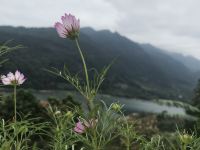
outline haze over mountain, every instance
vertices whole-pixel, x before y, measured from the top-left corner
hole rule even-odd
[[[169,53],[169,55],[170,55],[174,58],[178,60],[184,64],[186,66],[192,70],[190,71],[196,72],[200,71],[200,60],[195,58],[196,57],[190,56],[184,56],[183,54],[177,53]]]
[[[191,96],[198,77],[194,72],[198,68],[193,68],[186,64],[184,58],[179,59],[173,54],[169,54],[157,48],[150,45],[136,43],[117,33],[113,33],[107,30],[96,31],[91,28],[82,28],[80,35],[80,43],[86,56],[86,59],[90,68],[96,67],[98,70],[116,58],[117,58],[109,73],[102,89],[102,92],[114,95],[149,99],[154,98],[167,98],[188,100]],[[62,69],[64,63],[68,65],[69,69],[73,72],[80,71],[82,66],[74,41],[59,38],[54,29],[50,28],[26,28],[22,27],[14,28],[15,27],[2,26],[0,29],[0,42],[2,43],[13,38],[13,44],[21,44],[25,46],[25,49],[18,50],[9,54],[10,61],[3,66],[2,71],[5,72],[12,71],[18,69],[25,73],[28,78],[26,86],[39,89],[72,89],[69,85],[65,85],[62,80],[60,80],[46,72],[43,71],[43,68],[56,67]],[[192,61],[198,61],[191,58]]]

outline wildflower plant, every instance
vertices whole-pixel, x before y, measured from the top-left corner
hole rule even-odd
[[[88,107],[89,110],[92,110],[94,106],[94,101],[99,89],[105,78],[105,76],[111,65],[111,64],[106,67],[104,67],[100,73],[99,73],[95,71],[93,78],[89,78],[89,73],[85,59],[85,58],[82,51],[80,47],[79,40],[80,24],[80,20],[75,18],[76,17],[70,14],[64,14],[66,15],[61,17],[62,23],[59,22],[55,23],[55,27],[57,31],[59,36],[62,38],[68,38],[74,41],[75,41],[77,48],[81,58],[84,72],[85,80],[83,83],[78,75],[72,75],[68,69],[66,65],[65,64],[62,71],[61,71],[55,68],[51,70],[46,70],[60,77],[69,82],[72,86],[76,88],[81,95],[83,95],[86,100]]]
[[[200,147],[199,140],[198,136],[194,133],[191,134],[186,132],[185,130],[183,131],[179,131],[178,128],[175,134],[173,134],[174,138],[174,140],[170,139],[167,139],[168,143],[171,145],[171,149],[176,150],[174,149],[179,149],[183,150],[192,149],[190,150],[199,149]]]
[[[13,94],[14,92],[13,100],[14,98],[14,119],[16,123],[17,119],[17,104],[16,106],[17,98],[16,96],[17,92],[17,86],[18,86],[24,83],[26,79],[22,73],[21,73],[17,70],[14,74],[10,72],[6,75],[8,76],[2,75],[1,77],[2,83],[5,85],[9,85],[13,86],[14,90]]]
[[[196,150],[200,149],[200,140],[199,136],[195,133],[190,134],[185,132],[185,131],[182,132],[178,130],[177,129],[176,133],[168,133],[161,135],[156,135],[152,136],[150,140],[144,139],[142,139],[142,149],[147,150],[161,150],[159,149],[166,150]]]
[[[120,122],[118,126],[118,131],[120,135],[120,139],[122,143],[122,146],[123,144],[126,148],[126,150],[131,150],[131,146],[132,148],[134,145],[134,143],[139,142],[140,142],[140,138],[143,138],[139,136],[136,131],[134,127],[134,122],[132,125],[131,122],[127,122],[127,120],[124,120],[124,122]]]
[[[32,150],[33,146],[29,144],[33,144],[35,143],[31,143],[31,138],[36,135],[41,135],[39,134],[44,133],[44,128],[46,128],[47,124],[45,123],[34,123],[37,118],[33,119],[28,119],[27,116],[26,117],[16,122],[5,122],[3,118],[0,122],[0,149],[3,150],[13,150],[11,149],[20,150],[28,150],[28,149]]]
[[[59,22],[55,23],[55,27],[59,36],[62,38],[68,38],[71,40],[75,41],[77,48],[81,58],[84,72],[85,79],[83,83],[78,74],[73,76],[68,69],[65,64],[62,71],[55,68],[51,70],[46,70],[62,78],[67,81],[78,90],[79,93],[86,99],[86,103],[88,107],[89,112],[85,112],[81,114],[79,118],[74,118],[73,128],[71,128],[73,134],[67,136],[71,137],[69,141],[74,138],[74,143],[81,143],[86,149],[99,150],[104,149],[117,138],[121,135],[123,137],[127,147],[127,149],[130,149],[132,143],[135,138],[135,132],[129,133],[132,127],[126,121],[125,126],[119,126],[121,117],[125,119],[124,115],[121,115],[121,110],[122,106],[120,104],[116,103],[111,104],[108,108],[104,102],[98,102],[94,103],[97,94],[101,85],[102,84],[109,69],[112,63],[106,67],[102,69],[100,73],[95,72],[93,77],[91,79],[87,66],[83,53],[80,47],[79,40],[80,24],[80,20],[74,16],[70,14],[66,14],[61,17],[62,23]],[[134,135],[134,137],[130,136]]]
[[[3,84],[4,85],[8,85],[13,86],[14,90],[13,98],[14,102],[14,122],[7,121],[7,122],[2,118],[1,117],[0,126],[0,149],[3,150],[13,150],[11,149],[19,150],[36,149],[36,146],[30,146],[30,140],[32,136],[34,136],[44,129],[42,128],[46,126],[46,123],[36,123],[38,124],[33,123],[36,118],[34,119],[28,119],[27,116],[19,121],[17,121],[17,110],[16,99],[17,101],[16,94],[16,87],[24,83],[26,79],[25,79],[24,75],[17,70],[14,74],[10,72],[6,76],[4,75],[1,76],[1,80]],[[0,57],[1,57],[7,53],[20,48],[24,48],[21,45],[13,47],[8,47],[9,42],[7,42],[0,46]],[[0,65],[1,65],[7,61],[9,59],[3,59],[0,61]]]
[[[50,131],[47,132],[47,135],[49,135],[51,140],[50,139],[49,145],[50,149],[56,150],[67,149],[71,146],[73,145],[72,138],[72,134],[73,122],[72,124],[73,113],[70,111],[65,112],[61,111],[57,108],[54,108],[49,105],[49,106],[47,109],[49,115],[51,119],[51,124],[50,122],[51,128],[50,126]]]
[[[138,135],[138,134],[135,129],[135,122],[133,121],[129,121],[127,117],[124,114],[122,110],[122,109],[124,105],[119,104],[119,102],[117,103],[112,103],[110,107],[111,107],[112,110],[118,113],[119,113],[120,117],[120,120],[117,122],[119,122],[117,128],[118,134],[119,132],[119,137],[121,141],[122,145],[124,145],[126,149],[127,150],[131,150],[131,146],[132,148],[135,143],[140,143],[142,138],[142,136]]]
[[[146,139],[142,139],[141,148],[143,150],[165,150],[165,146],[163,140],[164,138],[162,136],[158,135],[153,135],[155,136],[152,136],[150,140],[147,141]],[[168,147],[169,149],[170,150],[171,150],[169,147],[171,147],[169,144]]]
[[[77,142],[81,142],[86,149],[99,150],[105,149],[108,146],[112,143],[114,139],[116,139],[119,135],[117,128],[120,118],[120,116],[109,107],[107,107],[102,101],[103,105],[104,106],[96,106],[96,109],[88,114],[83,115],[75,125],[74,132],[74,136]]]

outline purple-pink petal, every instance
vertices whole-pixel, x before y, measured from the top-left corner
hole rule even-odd
[[[56,29],[58,34],[61,38],[65,38],[67,37],[73,39],[77,37],[80,29],[80,20],[78,19],[76,19],[76,17],[70,14],[66,14],[65,12],[65,15],[61,17],[62,23],[58,22],[54,24],[56,25],[54,26]]]
[[[58,22],[56,24],[55,22],[55,27],[59,36],[62,38],[67,38],[65,37],[69,34],[68,33],[67,31],[63,25],[64,24],[62,24]]]
[[[79,133],[83,133],[84,131],[76,127],[74,129],[75,132]]]
[[[80,133],[84,133],[85,129],[85,128],[81,121],[77,122],[75,127],[74,130],[75,132]]]
[[[23,84],[25,81],[26,80],[23,74],[20,74],[18,81],[17,79],[18,83],[19,84]]]
[[[20,73],[18,70],[15,72],[15,77],[17,81],[19,79],[21,74]]]
[[[73,24],[69,21],[71,20],[69,20],[64,16],[61,17],[61,18],[64,28],[69,32],[73,31],[72,30],[72,25],[70,24]]]

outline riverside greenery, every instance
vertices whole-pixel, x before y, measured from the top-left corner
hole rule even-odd
[[[86,61],[82,50],[81,50],[79,42],[80,20],[70,14],[66,14],[61,17],[62,23],[58,22],[55,25],[56,30],[61,38],[68,38],[73,41],[76,45],[82,61],[84,75],[85,79],[81,78],[80,74],[72,75],[65,64],[62,70],[54,68],[50,70],[45,70],[68,82],[85,98],[85,103],[89,109],[82,109],[79,107],[75,106],[64,109],[52,106],[48,103],[46,106],[46,111],[49,116],[50,120],[49,122],[43,122],[37,123],[37,118],[30,119],[17,114],[17,107],[16,103],[17,99],[16,92],[16,87],[24,82],[25,80],[21,73],[10,74],[6,76],[2,76],[2,83],[5,85],[12,85],[14,88],[14,119],[12,118],[6,122],[2,117],[0,124],[0,150],[36,150],[40,149],[38,143],[33,140],[35,136],[45,138],[48,144],[44,149],[55,150],[93,150],[120,149],[130,150],[134,149],[149,150],[176,150],[178,149],[185,150],[189,149],[194,150],[200,149],[200,139],[198,135],[194,133],[191,134],[179,131],[170,136],[170,139],[160,135],[156,135],[148,139],[141,135],[137,132],[132,121],[129,121],[122,111],[123,106],[118,103],[114,103],[108,106],[101,100],[97,99],[96,95],[97,95],[100,87],[103,82],[108,71],[111,65],[106,66],[99,74],[96,70],[92,75],[88,70]],[[11,49],[3,44],[0,50],[3,55]]]

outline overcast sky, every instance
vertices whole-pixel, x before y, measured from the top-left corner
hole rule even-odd
[[[154,45],[171,51],[180,52],[187,55],[191,55],[200,58],[200,0],[0,0],[0,25],[26,26],[31,27],[48,27],[53,26],[55,21],[58,21],[65,12],[69,12],[80,18],[82,27],[89,26],[97,30],[103,29],[107,29],[118,32],[137,42],[146,43],[150,43]]]

